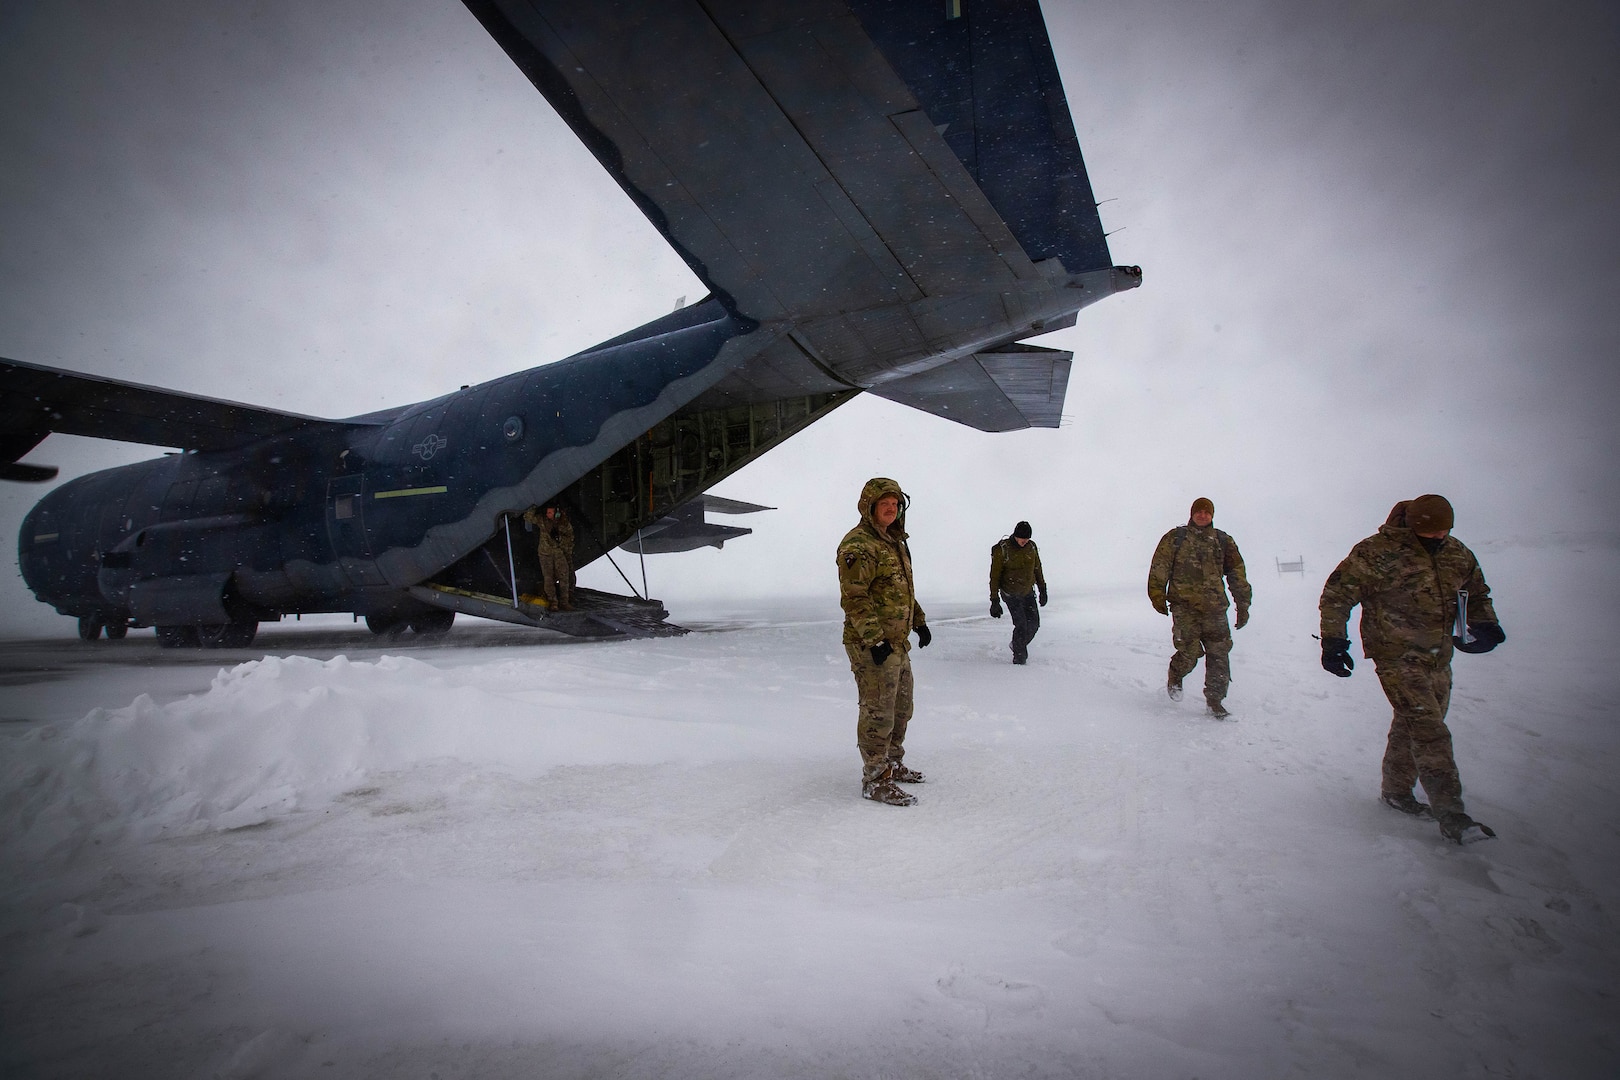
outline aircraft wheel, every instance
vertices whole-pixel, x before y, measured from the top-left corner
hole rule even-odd
[[[91,615],[92,616],[79,616],[78,621],[78,637],[87,642],[95,641],[100,637],[103,627],[99,617]]]
[[[198,628],[189,626],[158,626],[154,628],[160,648],[196,648],[199,644]]]
[[[106,637],[111,640],[118,640],[122,639],[127,635],[129,627],[126,621],[118,620],[118,621],[106,624],[104,628]]]
[[[395,636],[407,629],[409,625],[407,619],[394,615],[379,615],[366,615],[365,622],[369,631],[378,636]]]
[[[221,647],[232,648],[246,648],[251,646],[256,637],[257,630],[259,625],[257,621],[232,622],[226,629],[226,633],[222,640]]]
[[[430,636],[442,635],[450,630],[455,618],[455,612],[446,610],[434,610],[436,611],[411,616],[409,622],[412,630],[419,635]]]
[[[251,622],[234,622],[226,624],[204,626],[196,628],[198,643],[204,648],[244,648],[250,645],[255,638],[258,624],[255,620]]]

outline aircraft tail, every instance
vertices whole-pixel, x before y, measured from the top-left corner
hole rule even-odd
[[[1032,428],[1058,428],[1072,361],[1072,352],[1022,344],[1012,344],[974,354],[905,378],[881,384],[870,391],[878,396],[987,432],[1001,432]]]
[[[841,337],[886,334],[910,351],[929,350],[945,297],[1056,286],[1053,259],[1066,277],[1106,269],[1110,258],[1037,0],[975,0],[968,4],[822,0],[623,0],[587,5],[561,0],[463,0],[665,238],[730,311],[761,322],[835,318],[822,351],[840,369]],[[902,322],[873,327],[850,312],[917,304]],[[1045,317],[1030,301],[1031,321]]]
[[[934,126],[1034,263],[1057,257],[1070,274],[1110,267],[1111,257],[1038,0],[973,0],[969,3],[895,3],[890,0],[848,0],[864,29],[916,98]]]

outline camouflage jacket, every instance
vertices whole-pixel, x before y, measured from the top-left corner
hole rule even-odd
[[[1321,635],[1348,640],[1347,625],[1351,610],[1361,604],[1360,630],[1364,655],[1375,660],[1392,660],[1411,653],[1428,654],[1447,664],[1453,651],[1452,638],[1459,589],[1468,591],[1467,622],[1498,622],[1477,558],[1461,541],[1448,536],[1431,556],[1415,533],[1404,525],[1404,504],[1399,504],[1379,533],[1358,543],[1327,579],[1320,599]]]
[[[885,494],[899,495],[904,507],[904,496],[896,482],[878,477],[865,484],[858,503],[862,521],[841,540],[837,553],[842,608],[845,612],[844,643],[870,647],[887,640],[896,650],[907,650],[911,630],[926,623],[925,613],[916,602],[910,555],[904,523],[904,512],[883,532],[872,517],[872,507]]]
[[[524,520],[534,526],[538,535],[537,548],[541,554],[560,554],[571,559],[574,546],[574,536],[572,527],[565,511],[559,509],[555,517],[547,520],[542,509],[531,509],[523,515]]]
[[[989,579],[990,598],[995,599],[1000,591],[1012,596],[1026,596],[1038,587],[1041,593],[1045,593],[1047,588],[1036,543],[1032,540],[1020,547],[1014,538],[1008,537],[992,546]]]
[[[1253,597],[1239,548],[1230,535],[1211,526],[1189,524],[1169,531],[1159,541],[1152,560],[1147,586],[1150,598],[1166,597],[1170,606],[1210,611],[1224,610],[1228,607],[1227,588],[1229,584],[1232,598],[1241,607],[1247,607]]]

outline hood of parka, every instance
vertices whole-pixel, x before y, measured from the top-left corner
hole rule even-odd
[[[907,535],[904,526],[908,499],[897,482],[887,478],[879,477],[871,479],[864,485],[858,503],[858,508],[864,522],[880,535],[896,540],[904,539]],[[893,525],[886,530],[879,525],[873,516],[873,510],[877,501],[886,495],[893,495],[899,499],[899,511]]]
[[[1437,541],[1427,542],[1408,523],[1407,512],[1412,500],[1404,500],[1394,505],[1385,522],[1379,529],[1379,534],[1391,540],[1398,541],[1424,550],[1433,556],[1449,544],[1461,542],[1449,536],[1442,538]]]

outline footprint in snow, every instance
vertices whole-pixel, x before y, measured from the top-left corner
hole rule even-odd
[[[1038,1012],[1045,1005],[1047,994],[1043,987],[1035,984],[1020,982],[993,975],[956,970],[936,982],[943,995],[966,1006],[982,1008],[985,1012],[986,1025],[993,1017],[1026,1015]]]

